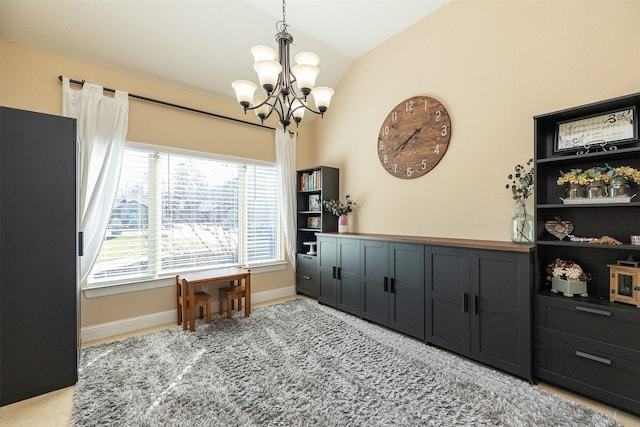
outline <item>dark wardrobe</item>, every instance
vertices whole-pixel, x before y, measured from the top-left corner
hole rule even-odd
[[[74,119],[8,108],[0,106],[0,406],[5,405],[75,384],[78,378],[79,320],[77,178],[77,157],[76,124]]]

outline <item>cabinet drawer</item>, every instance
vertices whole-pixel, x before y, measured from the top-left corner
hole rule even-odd
[[[297,270],[305,270],[314,271],[314,272],[318,270],[318,260],[317,256],[308,255],[302,254],[297,254]]]
[[[573,345],[549,339],[544,337],[536,336],[535,341],[535,363],[537,376],[543,379],[550,380],[580,393],[606,400],[613,405],[633,409],[636,413],[640,407],[640,363],[618,358],[607,354],[594,351],[587,347]]]
[[[568,301],[559,297],[536,295],[534,301],[534,323],[537,328],[543,328],[606,343],[635,351],[640,351],[640,317],[634,308],[616,307],[612,305],[604,305],[585,303],[578,301]]]
[[[298,270],[296,276],[297,274],[297,284],[298,290],[310,296],[317,297],[319,292],[319,282],[318,273],[313,271],[305,270]]]

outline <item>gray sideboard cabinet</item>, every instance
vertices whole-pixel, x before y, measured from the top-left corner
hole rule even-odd
[[[425,252],[426,278],[425,341],[466,356],[478,361],[522,377],[531,381],[531,267],[532,257],[529,252],[513,252],[451,247],[427,246]]]
[[[424,339],[424,246],[419,244],[389,242],[372,240],[361,240],[361,255],[362,317],[420,339]]]
[[[330,306],[335,307],[360,317],[360,249],[359,240],[322,235],[318,237],[319,269],[319,277],[320,287],[318,301]]]

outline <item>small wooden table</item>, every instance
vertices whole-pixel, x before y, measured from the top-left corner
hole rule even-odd
[[[189,296],[189,301],[194,301],[195,287],[224,282],[232,282],[236,280],[244,280],[246,293],[245,298],[245,315],[247,318],[250,314],[250,294],[250,271],[239,267],[229,267],[227,268],[215,269],[183,274],[179,275],[179,281],[188,288]],[[190,330],[195,332],[195,310],[191,309],[189,314]],[[182,307],[183,319],[186,321],[187,314],[186,303]]]

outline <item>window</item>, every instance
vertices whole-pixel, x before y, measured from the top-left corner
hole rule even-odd
[[[125,283],[172,276],[189,270],[236,265],[250,265],[264,264],[282,260],[279,219],[277,203],[277,176],[274,164],[216,157],[211,155],[129,144],[125,150],[120,183],[102,248],[89,278],[90,286],[118,282]]]

